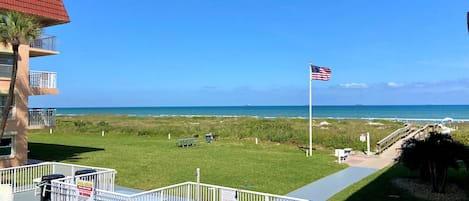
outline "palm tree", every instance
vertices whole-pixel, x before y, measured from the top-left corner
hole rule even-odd
[[[463,160],[466,164],[466,166],[469,165],[469,151],[465,145],[452,139],[450,135],[435,133],[437,132],[430,132],[430,136],[423,140],[420,140],[412,138],[404,142],[402,146],[402,152],[399,160],[407,167],[412,170],[419,170],[422,179],[431,181],[433,191],[439,193],[444,193],[447,180],[447,171],[450,167],[455,169],[459,168],[458,160]]]
[[[18,49],[21,44],[29,44],[35,39],[39,37],[41,32],[39,26],[33,17],[14,11],[10,11],[5,14],[0,16],[0,40],[2,44],[6,47],[10,44],[12,48],[13,52],[13,65],[12,69],[10,86],[6,104],[4,106],[2,114],[2,118],[0,126],[1,131],[0,136],[0,142],[5,132],[7,119],[14,101],[14,92],[17,74],[18,64]]]

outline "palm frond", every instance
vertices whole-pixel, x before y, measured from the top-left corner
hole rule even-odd
[[[39,25],[33,17],[14,11],[9,11],[4,15],[0,17],[0,42],[4,45],[10,44],[15,45],[24,44],[28,44],[40,36],[41,32]]]

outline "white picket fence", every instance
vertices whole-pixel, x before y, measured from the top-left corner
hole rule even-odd
[[[187,182],[179,184],[130,195],[104,190],[96,188],[93,196],[95,201],[221,201],[225,200],[248,201],[307,201],[306,199],[302,199],[265,193],[237,189],[207,184],[198,184],[194,182]],[[79,200],[78,192],[76,184],[64,182],[63,180],[54,180],[52,183],[52,201],[75,200]]]
[[[0,169],[0,184],[8,184],[12,187],[13,193],[17,193],[22,192],[35,190],[37,187],[37,179],[43,176],[53,174],[63,174],[63,175],[73,179],[92,180],[100,181],[97,183],[100,188],[108,190],[114,190],[114,182],[116,171],[112,169],[94,167],[53,162],[46,162],[37,164],[8,168]],[[96,173],[86,174],[75,176],[75,172],[79,170],[83,170],[86,169],[91,169],[96,170]]]

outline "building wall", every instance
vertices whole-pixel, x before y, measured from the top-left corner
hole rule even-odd
[[[17,74],[15,102],[16,110],[16,118],[7,122],[7,127],[6,131],[16,131],[15,142],[15,152],[14,157],[8,158],[0,158],[0,168],[22,165],[27,163],[28,155],[28,95],[36,95],[57,94],[59,89],[29,88],[29,62],[30,56],[44,56],[58,54],[55,50],[42,50],[34,48],[30,49],[29,44],[20,46],[19,51],[18,72]],[[34,16],[39,22],[40,26],[46,27],[70,22],[70,20],[62,0],[42,0],[39,4],[37,0],[0,0],[0,13],[10,10],[14,10],[23,13]],[[0,94],[8,94],[10,79],[0,79]],[[0,45],[0,53],[7,54],[13,53],[11,47]]]
[[[15,153],[13,158],[4,159],[0,159],[0,168],[5,167],[9,167],[14,166],[23,165],[27,163],[28,153],[28,136],[27,138],[28,130],[28,95],[30,94],[29,83],[29,45],[21,45],[19,49],[19,53],[18,68],[16,85],[15,90],[15,98],[16,114],[16,118],[7,122],[7,126],[6,131],[16,131],[15,144]],[[8,93],[8,91],[10,80],[0,80],[0,91],[3,93]],[[0,52],[5,53],[5,49],[0,47]]]

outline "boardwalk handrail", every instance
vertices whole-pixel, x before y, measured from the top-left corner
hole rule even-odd
[[[405,127],[401,128],[400,128],[395,131],[378,142],[376,144],[376,153],[379,154],[396,142],[402,138],[408,135],[410,130],[411,130],[411,126],[412,125],[408,124]]]
[[[429,132],[428,130],[431,129],[433,132],[437,127],[437,125],[435,124],[426,124],[425,126],[420,129],[419,129],[413,133],[412,132],[412,137],[418,139],[423,139],[427,137]]]

